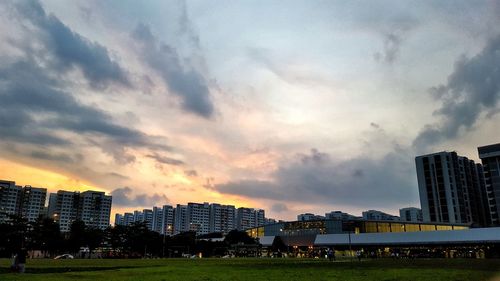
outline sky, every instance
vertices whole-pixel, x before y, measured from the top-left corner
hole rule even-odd
[[[396,214],[401,207],[420,206],[414,160],[415,156],[444,150],[455,151],[478,162],[477,147],[500,142],[500,3],[496,1],[232,1],[228,0],[212,1],[99,1],[98,0],[0,1],[0,179],[14,180],[17,184],[44,187],[50,192],[60,190],[99,190],[113,195],[113,213],[190,202],[213,202],[266,209],[266,217],[289,220],[304,212],[320,214],[339,209],[359,216],[362,210],[375,209]]]

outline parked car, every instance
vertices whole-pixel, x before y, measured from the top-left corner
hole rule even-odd
[[[72,255],[68,254],[64,254],[62,255],[57,256],[53,259],[74,259],[74,257]]]

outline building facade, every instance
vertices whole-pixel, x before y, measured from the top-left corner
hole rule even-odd
[[[143,209],[142,214],[142,220],[146,225],[149,230],[153,230],[154,223],[153,220],[153,210],[149,209]]]
[[[163,218],[163,208],[155,206],[152,211],[152,229],[150,230],[160,233],[162,232]]]
[[[236,210],[235,206],[231,205],[223,205],[215,203],[210,205],[210,233],[223,233],[225,234],[234,229],[236,229]]]
[[[325,213],[325,218],[328,219],[344,219],[342,220],[355,219],[359,217],[340,211],[332,211],[328,213]]]
[[[189,230],[188,210],[187,205],[183,205],[177,204],[174,215],[174,234],[180,234],[178,233],[189,231]]]
[[[489,221],[489,225],[496,226],[500,225],[500,143],[496,144],[478,147],[479,158],[481,159],[483,167],[484,172],[486,201],[487,208]]]
[[[255,227],[260,226],[265,224],[265,214],[264,210],[260,209],[248,208],[243,208],[243,207],[237,209],[237,214],[236,218],[237,222],[236,226],[238,230],[244,230]]]
[[[75,220],[82,220],[85,224],[87,226],[95,228],[104,229],[108,227],[111,213],[112,197],[107,195],[103,192],[94,191],[76,192],[60,190],[56,193],[51,195],[49,202],[49,208],[51,217],[58,223],[62,232],[66,232],[70,231],[71,225]]]
[[[301,240],[305,238],[310,238],[316,235],[333,234],[340,234],[381,233],[417,232],[421,232],[447,230],[461,230],[470,228],[467,224],[434,223],[430,222],[413,222],[387,221],[367,220],[359,219],[347,220],[327,219],[315,221],[299,221],[283,222],[251,228],[246,230],[251,237],[274,236],[279,236],[291,242],[293,240]]]
[[[400,219],[401,221],[412,222],[419,222],[423,221],[423,218],[422,211],[420,208],[412,207],[406,207],[408,208],[403,208],[399,210],[400,215]]]
[[[172,206],[168,205],[164,205],[162,208],[162,216],[163,214],[162,220],[162,224],[160,232],[161,234],[172,235],[174,234],[174,222],[175,210]]]
[[[0,222],[7,220],[10,215],[16,215],[26,219],[31,222],[35,221],[40,215],[44,215],[44,209],[47,190],[43,188],[39,188],[28,186],[23,187],[15,185],[15,182],[11,181],[0,180]]]
[[[362,214],[363,219],[368,220],[390,221],[397,221],[401,219],[397,216],[396,216],[382,212],[383,211],[373,210],[369,210],[367,211],[363,211]]]
[[[320,215],[316,215],[311,213],[303,213],[305,214],[301,214],[297,215],[297,220],[300,221],[310,221],[324,219],[326,218]]]
[[[86,191],[79,194],[78,218],[84,222],[87,227],[102,229],[109,227],[110,218],[112,202],[112,197],[107,195],[103,192],[93,191]]]
[[[486,224],[486,201],[484,197],[484,183],[481,166],[462,156],[458,156],[456,152],[440,152],[427,155],[419,156],[415,158],[421,206],[424,221],[452,223],[474,223],[480,225]]]
[[[134,221],[134,214],[132,213],[124,213],[123,218],[123,225],[131,225]]]
[[[189,231],[194,231],[197,235],[204,234],[208,234],[210,229],[210,204],[206,202],[204,203],[188,203],[187,209],[188,215],[187,215],[189,226]]]

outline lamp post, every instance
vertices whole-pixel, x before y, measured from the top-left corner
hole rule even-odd
[[[348,240],[349,250],[349,254],[351,262],[352,262],[353,255],[352,254],[352,246],[351,233],[354,223],[353,221],[349,221],[347,224],[348,228]]]
[[[349,251],[349,255],[352,263],[352,250],[351,235],[351,230],[349,227],[348,233]]]
[[[171,225],[168,225],[166,231],[164,229],[163,240],[163,244],[162,255],[164,259],[165,257],[165,252],[166,236],[168,231],[169,233],[171,229]]]
[[[162,257],[165,258],[165,239],[166,233],[164,230],[163,237],[162,252]]]

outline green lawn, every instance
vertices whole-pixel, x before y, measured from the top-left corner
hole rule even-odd
[[[8,273],[9,260],[4,259],[0,260],[0,280],[4,281],[11,280],[104,280],[108,281],[117,280],[258,280],[367,280],[423,280],[427,281],[444,280],[490,280],[500,281],[500,260],[433,259],[425,260],[396,260],[384,259],[372,261],[352,262],[345,260],[330,262],[323,260],[299,259],[245,259],[183,259],[129,260],[29,260],[27,264],[27,274],[16,274]]]

